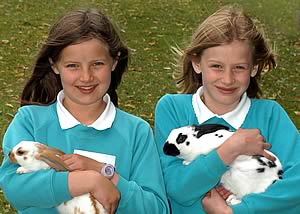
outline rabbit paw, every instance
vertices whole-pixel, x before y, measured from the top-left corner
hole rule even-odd
[[[16,172],[18,173],[16,174],[24,174],[32,171],[30,170],[29,170],[23,167],[19,167]]]
[[[241,203],[241,200],[237,198],[234,194],[232,194],[226,199],[226,203],[229,205],[235,205]]]
[[[188,165],[192,162],[185,160],[183,160],[182,164],[183,162],[183,165]]]

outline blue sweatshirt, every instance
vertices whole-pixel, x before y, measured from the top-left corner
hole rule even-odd
[[[5,155],[0,171],[0,185],[7,199],[18,212],[22,214],[44,214],[57,213],[55,207],[61,203],[71,199],[68,189],[68,172],[57,172],[53,170],[42,170],[26,174],[16,174],[17,165],[10,162],[8,158],[8,154],[12,147],[22,140],[28,140],[37,141],[59,149],[69,154],[76,149],[111,155],[116,157],[115,167],[120,176],[117,187],[121,195],[118,208],[116,213],[169,213],[168,203],[166,199],[163,179],[160,162],[155,144],[151,127],[143,120],[118,109],[115,110],[115,116],[110,128],[100,130],[80,124],[70,128],[62,129],[58,117],[56,103],[48,106],[25,106],[20,108],[6,131],[3,143],[3,148]]]
[[[159,152],[163,170],[167,194],[173,214],[193,214],[205,213],[201,204],[201,200],[205,193],[217,185],[222,175],[229,168],[222,162],[215,149],[206,156],[202,155],[186,166],[182,164],[182,161],[175,157],[165,155],[162,149],[166,139],[172,129],[192,124],[211,123],[217,123],[229,126],[233,130],[240,128],[258,128],[268,143],[272,144],[271,151],[277,155],[282,163],[284,172],[283,179],[275,183],[264,192],[259,194],[250,194],[244,197],[242,203],[231,207],[234,213],[247,214],[258,213],[267,214],[271,213],[300,214],[300,192],[299,188],[300,180],[300,136],[298,130],[280,105],[274,101],[268,100],[248,99],[245,94],[242,99],[244,104],[225,116],[221,117],[210,112],[201,101],[194,101],[195,95],[189,94],[168,94],[160,99],[156,107],[155,116],[155,137]],[[196,99],[201,99],[198,94]]]

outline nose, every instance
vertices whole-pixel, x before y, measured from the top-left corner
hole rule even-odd
[[[171,156],[176,156],[180,154],[180,152],[177,147],[173,144],[171,144],[168,142],[164,145],[163,149],[164,153]]]
[[[234,71],[229,70],[231,69],[226,69],[226,71],[225,69],[223,73],[222,82],[226,85],[230,85],[234,83],[235,79],[233,72]]]
[[[14,154],[11,150],[8,155],[9,159],[11,162],[15,162],[15,159]]]
[[[80,76],[80,81],[84,82],[88,82],[92,80],[93,80],[93,71],[88,67],[84,68],[82,68]]]

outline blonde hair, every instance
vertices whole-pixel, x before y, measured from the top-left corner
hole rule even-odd
[[[257,73],[255,77],[251,77],[249,86],[247,90],[247,95],[250,97],[254,97],[258,98],[261,93],[257,80],[263,70],[268,71],[276,67],[275,56],[265,39],[263,33],[259,31],[251,18],[244,13],[242,9],[232,6],[225,6],[211,15],[205,20],[202,22],[194,33],[191,42],[187,48],[181,51],[177,50],[176,52],[179,53],[179,68],[173,73],[173,77],[176,82],[176,85],[178,89],[178,93],[195,93],[198,88],[202,85],[202,75],[195,72],[192,66],[192,60],[200,60],[202,54],[205,49],[230,43],[234,40],[244,41],[248,42],[253,48],[253,65],[257,67]]]

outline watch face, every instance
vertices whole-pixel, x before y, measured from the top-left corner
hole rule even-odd
[[[115,170],[114,166],[110,164],[105,164],[105,165],[101,170],[101,174],[107,178],[110,179],[113,177]]]

